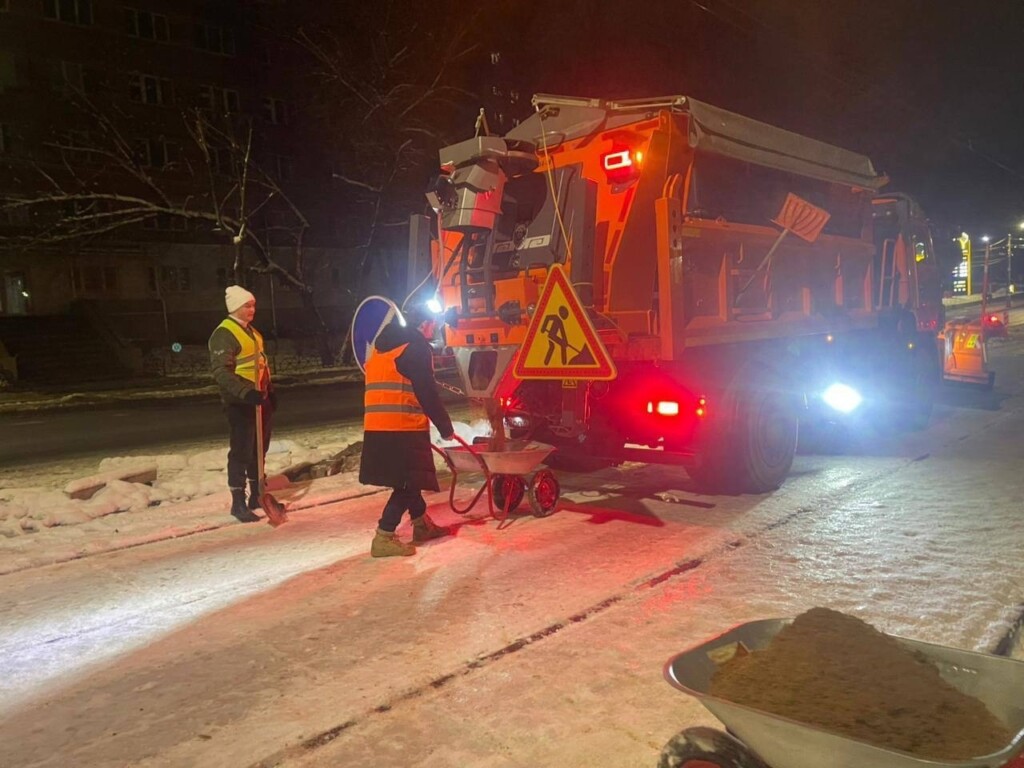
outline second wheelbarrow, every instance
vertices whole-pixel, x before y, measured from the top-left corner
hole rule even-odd
[[[468,514],[486,491],[489,513],[502,522],[526,498],[534,516],[544,517],[554,513],[561,491],[557,478],[550,469],[537,467],[556,449],[552,446],[534,441],[518,440],[508,441],[501,451],[488,450],[483,445],[470,445],[456,435],[459,446],[441,448],[432,446],[444,459],[452,474],[449,502],[452,509],[459,514]],[[485,481],[467,505],[460,507],[454,499],[460,473],[482,473]]]

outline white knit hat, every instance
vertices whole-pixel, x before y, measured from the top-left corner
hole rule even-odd
[[[255,296],[243,287],[236,285],[229,285],[225,291],[225,302],[228,313],[232,313],[245,304],[250,301],[255,301]]]

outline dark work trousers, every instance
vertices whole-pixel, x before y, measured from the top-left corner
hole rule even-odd
[[[395,531],[401,521],[402,515],[408,510],[413,521],[419,518],[426,512],[426,503],[422,496],[420,491],[403,488],[395,488],[385,506],[379,521],[379,529],[390,533]]]
[[[228,484],[231,489],[245,489],[246,476],[251,482],[258,482],[258,472],[256,448],[256,414],[257,408],[243,403],[226,405],[225,410],[229,426]],[[263,407],[263,420],[264,456],[270,443],[271,431],[271,408]]]

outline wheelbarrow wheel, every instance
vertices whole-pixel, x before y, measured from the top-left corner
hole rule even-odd
[[[715,729],[703,727],[692,727],[679,733],[667,742],[661,753],[657,768],[769,768],[764,762],[741,742],[732,736]]]
[[[493,502],[496,508],[501,510],[505,513],[515,510],[523,500],[526,490],[526,485],[522,478],[517,475],[496,474],[491,477],[490,489]]]
[[[528,501],[535,516],[540,517],[545,517],[553,513],[560,496],[560,486],[553,472],[547,469],[543,469],[534,475],[527,492]]]

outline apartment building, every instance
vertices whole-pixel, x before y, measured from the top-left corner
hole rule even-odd
[[[0,0],[0,193],[55,198],[51,205],[8,208],[0,217],[0,315],[60,315],[85,302],[102,311],[123,335],[142,345],[203,343],[222,312],[223,288],[234,279],[235,229],[210,218],[222,200],[237,200],[238,146],[250,146],[252,160],[278,184],[283,193],[250,200],[246,227],[258,230],[273,259],[294,268],[295,207],[309,224],[303,231],[302,278],[314,288],[314,302],[332,330],[341,331],[358,299],[351,286],[352,259],[344,249],[336,212],[343,203],[331,181],[332,158],[328,135],[308,116],[300,52],[276,37],[289,4],[280,0],[197,1],[191,0]],[[283,336],[308,334],[310,324],[297,291],[259,271],[246,270],[245,280],[261,301],[260,327]],[[86,199],[60,191],[101,190],[104,199]],[[227,130],[238,143],[233,150],[209,131]],[[248,244],[242,250],[246,264],[256,261]]]

